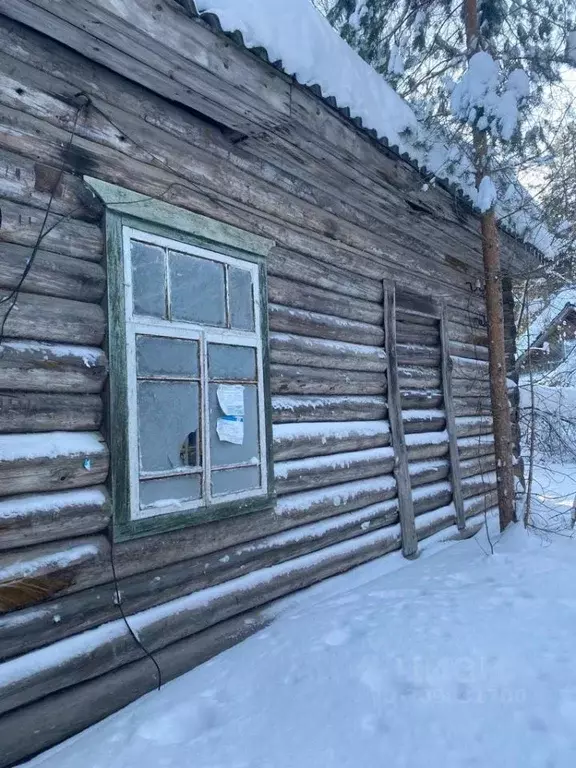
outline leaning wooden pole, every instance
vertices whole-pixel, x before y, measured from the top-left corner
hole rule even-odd
[[[500,235],[496,219],[494,206],[488,211],[482,214],[481,221],[482,245],[485,283],[485,296],[489,352],[489,369],[496,465],[500,526],[501,531],[516,519],[514,493],[514,476],[512,460],[512,435],[510,409],[507,387],[502,278],[500,251]],[[465,17],[468,59],[481,49],[479,33],[478,6],[476,0],[465,0]],[[477,185],[489,174],[489,156],[486,132],[474,129],[473,136]]]

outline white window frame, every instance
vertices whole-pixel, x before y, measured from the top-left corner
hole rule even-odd
[[[122,244],[124,271],[128,406],[128,449],[130,496],[130,519],[134,521],[186,512],[213,507],[218,505],[268,496],[268,454],[264,381],[261,294],[259,264],[163,236],[159,236],[131,226],[122,225]],[[183,474],[202,474],[202,495],[200,499],[177,504],[140,509],[139,484],[142,478],[163,477],[162,473],[141,473],[138,434],[136,339],[137,335],[156,336],[180,339],[199,340],[200,422],[202,449],[202,464],[200,470],[182,469]],[[250,271],[252,278],[254,318],[254,331],[227,329],[184,321],[175,321],[135,314],[133,308],[131,240],[159,246],[168,250],[176,251]],[[209,383],[207,353],[209,342],[251,347],[256,351],[259,430],[259,458],[252,465],[246,462],[217,468],[221,470],[259,465],[260,469],[260,488],[213,496],[211,487],[212,473],[210,450],[210,420],[208,390]],[[170,273],[165,262],[168,296]],[[246,383],[238,379],[233,383],[241,384]],[[176,476],[177,471],[163,476]],[[226,301],[229,295],[226,290]]]

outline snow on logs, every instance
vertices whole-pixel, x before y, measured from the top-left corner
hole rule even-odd
[[[108,494],[103,486],[39,494],[28,494],[0,499],[0,550],[9,550],[16,547],[28,546],[64,538],[90,534],[105,529],[109,523],[110,513]]]
[[[396,500],[390,500],[303,526],[209,554],[120,579],[118,585],[126,612],[133,613],[223,582],[291,558],[297,557],[384,527],[398,524],[398,513]],[[31,606],[0,617],[0,659],[6,659],[118,617],[115,588],[112,583],[104,583],[82,591],[63,595],[39,607]],[[105,563],[104,576],[108,576]]]
[[[264,604],[361,563],[396,549],[400,546],[399,525],[393,525],[245,575],[207,588],[134,614],[130,618],[130,624],[149,650],[157,650],[238,614]],[[142,651],[135,643],[123,620],[118,619],[76,636],[70,637],[2,663],[0,682],[0,713],[4,713],[61,689],[103,674],[140,658]]]
[[[0,434],[0,496],[4,496],[41,491],[61,490],[99,484],[105,480],[108,472],[109,454],[108,449],[99,433],[48,432],[41,434]]]
[[[390,434],[388,421],[372,421],[316,422],[273,424],[273,439],[274,457],[276,461],[284,461],[341,452],[388,446],[390,442]]]
[[[107,364],[105,355],[101,348],[59,344],[51,344],[33,341],[4,340],[0,345],[0,389],[6,390],[34,392],[77,393],[97,393],[102,390],[107,373]]]

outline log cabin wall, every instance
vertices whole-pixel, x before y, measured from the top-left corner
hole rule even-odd
[[[0,362],[0,708],[1,766],[7,766],[74,733],[156,686],[157,672],[123,622],[114,583],[109,535],[108,440],[102,428],[106,394],[105,309],[106,264],[102,206],[81,179],[88,174],[275,240],[268,261],[268,276],[273,438],[277,500],[276,509],[115,544],[114,563],[123,608],[146,648],[153,651],[167,681],[270,620],[262,606],[281,596],[402,546],[388,399],[384,282],[397,284],[395,326],[399,388],[417,540],[456,523],[442,373],[440,320],[409,301],[414,292],[433,299],[441,309],[453,369],[451,383],[464,515],[471,518],[496,505],[487,357],[478,221],[441,188],[423,192],[419,173],[365,136],[322,101],[200,22],[184,17],[171,2],[155,4],[195,39],[195,46],[223,45],[231,61],[276,94],[275,109],[287,119],[279,126],[277,114],[237,103],[247,94],[232,89],[229,111],[205,99],[203,79],[186,89],[150,68],[123,78],[119,61],[110,56],[111,70],[98,63],[102,48],[87,48],[90,59],[70,49],[85,42],[78,7],[61,2],[70,48],[61,44],[62,19],[33,15],[47,3],[15,0],[0,9],[0,153],[0,287],[5,297]],[[110,28],[121,34],[124,26],[108,10]],[[507,238],[509,259],[516,258],[520,247]],[[81,4],[94,12],[108,3]]]

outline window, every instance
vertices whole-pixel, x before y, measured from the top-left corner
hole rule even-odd
[[[262,239],[156,201],[152,210],[134,193],[93,180],[91,185],[107,203],[110,388],[109,430],[115,538],[121,539],[244,513],[269,506],[272,499],[265,284],[265,269],[262,258]],[[126,194],[137,198],[124,203],[130,214],[122,208]]]

